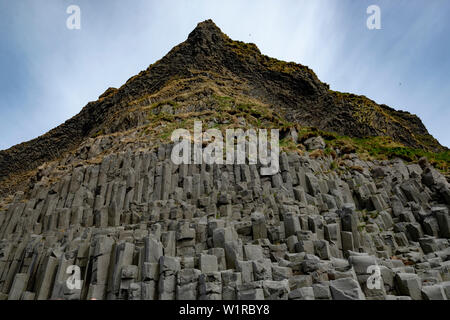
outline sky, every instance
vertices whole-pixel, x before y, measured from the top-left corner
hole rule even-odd
[[[245,1],[191,0],[166,1],[154,0],[0,0],[0,150],[39,136],[62,123],[79,112],[90,101],[94,101],[109,87],[119,87],[131,77],[161,58],[173,47],[186,39],[197,23],[211,18],[221,29],[233,39],[257,44],[262,53],[278,59],[300,63],[313,69],[321,80],[329,84],[332,90],[362,94],[380,103],[418,115],[432,135],[444,145],[450,148],[450,0],[249,0]],[[366,11],[371,4],[380,7],[381,29],[368,30],[366,22],[370,15]],[[80,7],[80,29],[67,29],[66,20],[71,16],[66,11],[71,4]]]

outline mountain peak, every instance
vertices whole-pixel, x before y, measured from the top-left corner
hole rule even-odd
[[[446,150],[428,132],[419,118],[406,112],[401,112],[376,103],[366,97],[331,91],[326,83],[321,82],[312,70],[300,64],[282,61],[263,55],[255,44],[232,40],[210,19],[198,24],[185,41],[174,48],[165,56],[146,70],[131,78],[120,89],[109,89],[96,100],[86,105],[79,114],[42,136],[0,152],[0,193],[6,189],[1,184],[12,190],[15,184],[4,182],[18,176],[17,183],[26,181],[22,174],[29,174],[41,164],[61,157],[66,153],[75,149],[90,137],[101,135],[111,135],[144,125],[153,112],[159,113],[158,103],[170,102],[168,110],[172,109],[170,103],[177,106],[177,112],[189,114],[193,112],[218,112],[226,100],[237,99],[247,105],[263,105],[267,107],[266,118],[272,119],[271,113],[277,114],[287,123],[303,127],[311,127],[345,136],[360,138],[371,137],[388,137],[400,145],[425,151],[440,152]],[[265,118],[256,112],[258,122]],[[242,116],[256,117],[243,111]]]
[[[210,19],[209,19],[202,22],[199,22],[194,30],[190,33],[189,37],[196,34],[222,34],[222,32],[220,28]]]
[[[196,41],[194,42],[201,41],[214,42],[219,41],[225,39],[225,36],[219,27],[210,19],[209,19],[202,22],[198,23],[195,29],[190,33],[188,37],[188,41]]]
[[[209,48],[223,48],[224,43],[228,38],[214,22],[210,19],[209,19],[202,22],[198,23],[197,27],[190,33],[186,42],[188,44],[195,46],[201,47],[205,52],[205,50],[209,53]]]

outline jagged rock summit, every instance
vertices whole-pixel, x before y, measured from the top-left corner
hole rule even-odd
[[[185,42],[171,50],[167,55],[118,89],[110,88],[73,118],[43,136],[0,153],[0,300],[89,299],[134,300],[240,299],[344,300],[371,299],[406,300],[447,300],[450,296],[450,186],[443,173],[448,164],[445,151],[429,161],[424,157],[415,163],[410,157],[444,149],[427,132],[417,117],[376,104],[366,98],[332,92],[305,66],[279,61],[262,55],[255,45],[232,41],[209,20],[198,25]],[[191,128],[198,119],[208,128],[279,128],[280,134],[279,171],[270,176],[260,174],[261,164],[175,164],[171,159],[173,144],[168,141],[175,128]],[[389,150],[408,159],[377,159],[367,148]]]

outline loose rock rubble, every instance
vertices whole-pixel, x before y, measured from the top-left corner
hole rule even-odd
[[[345,300],[381,299],[394,300],[445,300],[450,298],[450,218],[449,214],[450,194],[449,184],[441,174],[426,163],[406,164],[401,161],[362,161],[354,154],[345,161],[348,169],[331,170],[333,158],[325,156],[317,159],[295,153],[281,153],[280,158],[280,172],[272,176],[260,176],[259,165],[174,165],[170,160],[171,145],[161,145],[156,151],[110,153],[97,164],[79,166],[53,183],[37,182],[30,193],[17,192],[0,217],[0,300],[69,299],[171,300],[175,299],[226,300],[242,299]],[[66,272],[70,266],[79,266],[81,287],[71,287],[66,284],[73,275]],[[324,148],[323,139],[312,139],[310,149]]]

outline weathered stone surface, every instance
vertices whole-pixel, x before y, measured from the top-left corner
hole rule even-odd
[[[439,285],[432,285],[428,286],[423,286],[422,289],[422,296],[424,300],[448,300],[446,293],[444,290],[443,286]]]
[[[242,284],[242,274],[238,272],[233,272],[233,270],[227,270],[221,272],[222,286],[222,299],[225,300],[237,300],[237,287]]]
[[[257,282],[254,282],[246,284],[238,285],[237,290],[237,299],[240,300],[264,300],[265,298],[264,291],[261,284]]]
[[[318,136],[320,137],[314,137],[307,139],[304,143],[304,145],[309,149],[307,150],[325,149],[326,145],[322,137]]]
[[[207,274],[201,274],[199,280],[199,300],[222,300],[222,287],[221,272],[214,272]]]
[[[354,279],[348,278],[341,278],[343,279],[334,280],[330,281],[330,287],[331,295],[334,300],[365,300],[365,297],[358,283]]]
[[[268,280],[264,280],[263,283],[264,297],[269,300],[287,300],[290,291],[289,287],[288,280],[276,281]]]
[[[305,287],[301,288],[298,288],[294,290],[289,292],[289,300],[315,300],[314,292],[312,287]]]
[[[407,273],[397,273],[395,279],[396,283],[396,287],[400,294],[403,295],[410,296],[414,300],[422,300],[422,295],[421,291],[422,287],[422,284],[419,277],[415,274]]]
[[[262,260],[253,261],[253,273],[255,281],[262,280],[268,280],[272,279],[272,265],[270,259],[260,259]]]
[[[197,296],[198,288],[197,290],[199,276],[201,275],[201,271],[196,269],[191,269],[188,268],[180,270],[177,274],[176,300],[196,300]]]
[[[218,270],[218,266],[217,257],[213,255],[209,255],[201,254],[199,259],[200,271],[205,274],[208,273],[217,272]]]

